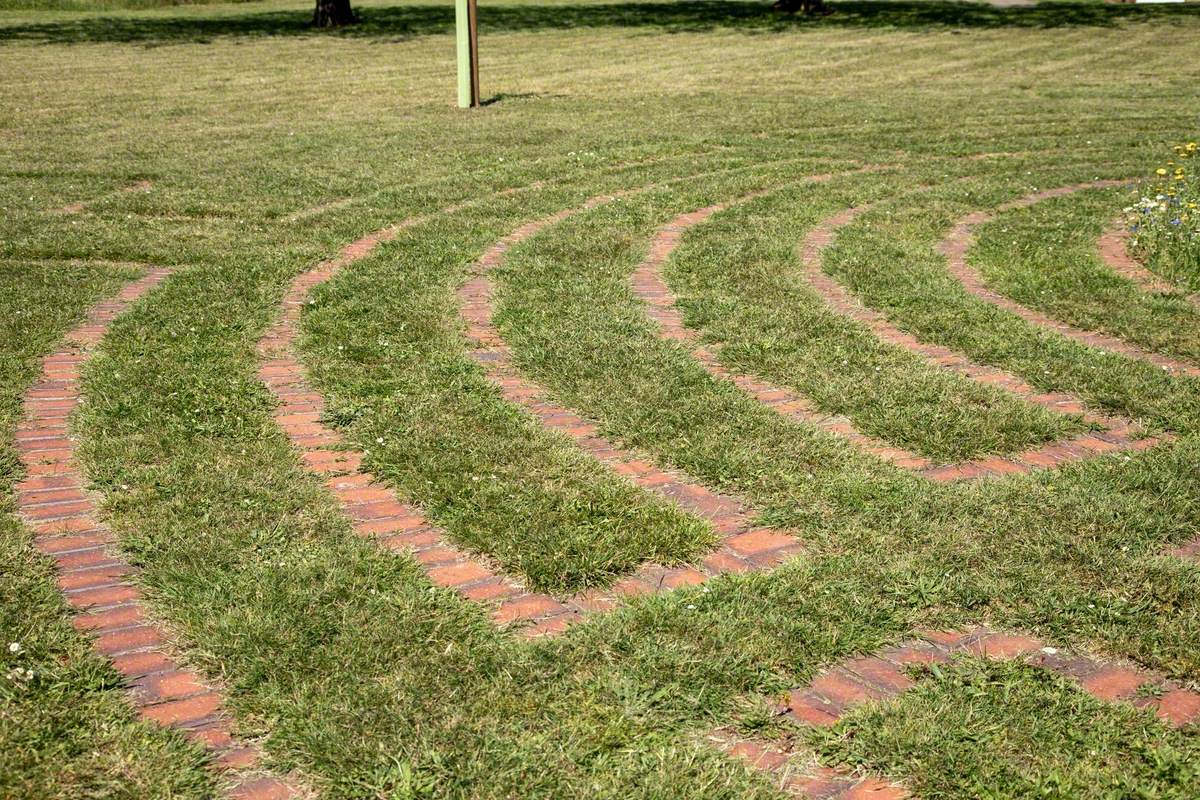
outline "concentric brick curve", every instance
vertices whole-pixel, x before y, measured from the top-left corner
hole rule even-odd
[[[78,462],[76,441],[68,431],[68,418],[81,402],[80,372],[114,319],[173,273],[170,269],[156,268],[125,286],[115,298],[92,306],[85,321],[66,335],[62,347],[42,360],[41,378],[23,395],[24,415],[16,434],[16,446],[27,476],[17,484],[17,512],[34,532],[34,545],[56,564],[58,585],[73,611],[73,626],[90,634],[95,652],[110,661],[127,682],[128,695],[141,718],[179,731],[208,750],[232,800],[282,800],[298,796],[297,783],[266,774],[257,766],[263,754],[256,744],[235,740],[222,693],[193,670],[180,666],[168,654],[169,633],[150,619],[142,593],[133,581],[138,570],[124,558],[113,532],[99,517],[96,501],[86,489],[86,479]]]
[[[390,550],[412,554],[435,584],[454,589],[468,599],[487,604],[496,624],[520,623],[526,636],[553,635],[588,614],[611,610],[625,598],[695,584],[721,573],[767,569],[801,550],[794,536],[781,531],[753,526],[751,513],[736,499],[714,493],[677,475],[655,468],[598,436],[594,425],[568,410],[545,400],[545,389],[517,374],[510,353],[492,323],[490,272],[510,247],[552,224],[611,199],[614,195],[601,195],[580,205],[523,225],[488,248],[472,267],[472,276],[458,293],[474,360],[482,366],[505,399],[527,410],[547,428],[565,435],[589,454],[638,485],[670,499],[684,509],[711,522],[721,536],[721,545],[696,567],[669,567],[647,564],[606,591],[590,591],[562,600],[530,590],[452,544],[445,530],[429,521],[420,509],[403,501],[372,474],[361,470],[362,454],[348,447],[341,435],[323,422],[324,399],[309,383],[294,350],[300,316],[309,292],[401,231],[428,217],[413,218],[365,236],[346,246],[337,256],[296,277],[285,294],[279,319],[259,343],[260,377],[278,400],[275,417],[309,469],[322,475],[358,534],[375,539]]]

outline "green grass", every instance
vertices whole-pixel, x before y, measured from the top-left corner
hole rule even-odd
[[[922,798],[985,797],[1066,797],[1089,798],[1140,797],[1187,798],[1200,791],[1196,738],[1167,728],[1149,712],[1136,710],[1131,704],[1101,703],[1067,680],[1045,670],[1021,664],[963,659],[925,675],[918,685],[895,700],[853,711],[842,723],[808,737],[827,758],[903,778],[912,777],[911,786]]]
[[[1130,281],[1114,274],[1096,255],[1096,242],[1106,224],[1105,212],[1129,202],[1128,191],[1096,191],[1039,203],[1027,209],[1008,212],[980,229],[978,243],[969,256],[993,288],[1027,306],[1084,329],[1105,331],[1151,350],[1193,361],[1200,360],[1200,312],[1182,297],[1148,293]]]
[[[84,378],[88,403],[75,420],[87,468],[156,615],[168,623],[186,660],[223,682],[243,733],[262,736],[273,767],[294,769],[325,798],[779,798],[772,787],[703,743],[702,733],[746,714],[746,698],[777,694],[843,657],[907,637],[918,626],[988,622],[1138,661],[1192,683],[1200,676],[1200,569],[1161,552],[1195,536],[1200,507],[1198,384],[1064,341],[970,299],[948,276],[934,246],[955,217],[1054,184],[1143,173],[1193,123],[1196,83],[1180,72],[1200,26],[1195,10],[1056,4],[1002,11],[977,4],[852,3],[827,20],[786,21],[756,3],[499,5],[484,10],[484,95],[497,101],[471,114],[453,109],[450,6],[364,4],[365,26],[329,36],[304,30],[307,4],[274,3],[95,13],[10,12],[0,22],[0,66],[22,78],[0,100],[2,244],[4,263],[131,261],[179,266],[177,274],[114,326]],[[706,526],[608,474],[498,398],[466,356],[453,294],[473,259],[516,225],[614,189],[661,185],[571,219],[514,249],[497,276],[499,322],[523,370],[623,443],[712,487],[738,493],[769,522],[796,530],[808,551],[770,575],[735,576],[634,603],[531,646],[492,627],[484,610],[428,583],[416,563],[355,538],[318,478],[306,474],[272,420],[270,397],[257,378],[255,348],[291,278],[365,232],[470,198],[477,204],[412,228],[317,291],[303,318],[301,351],[338,424],[397,492],[423,506],[457,541],[533,584],[559,593],[614,580],[648,559],[692,559],[712,542]],[[817,219],[860,197],[878,206],[843,232],[824,262],[832,275],[908,329],[1176,434],[1170,447],[982,485],[934,486],[774,413],[704,372],[683,348],[662,342],[627,285],[654,229],[677,213],[761,187],[772,193],[692,231],[667,271],[693,323],[725,347],[728,362],[810,393],[878,435],[945,458],[1009,450],[1077,431],[1077,423],[929,369],[830,315],[796,281],[792,248]],[[16,796],[210,796],[195,753],[132,724],[110,680],[67,626],[50,573],[12,521],[5,568],[21,573],[19,600],[5,598],[0,639],[45,640],[82,665],[3,713],[0,748]],[[1164,733],[1122,721],[1096,759],[1048,734],[1017,748],[1028,769],[995,777],[996,797],[1051,783],[1056,771],[1099,786],[1125,766],[1145,788],[1185,794],[1190,777],[1142,771],[1146,741],[1194,749],[1195,732]],[[32,376],[28,367],[88,301],[114,287],[82,272],[37,289],[26,266],[0,271],[0,299],[39,312],[0,388],[10,408]],[[995,749],[946,724],[926,749],[987,766]],[[797,177],[859,163],[896,165],[893,172],[803,189],[782,186]],[[921,787],[948,785],[944,759],[896,771]],[[879,764],[886,746],[827,753],[827,763]],[[1071,720],[1117,719],[1122,714],[1081,704]],[[1033,701],[1011,714],[1015,727],[1045,718]],[[502,197],[491,193],[548,178],[558,184]],[[1090,209],[1066,210],[1081,225],[1104,219]],[[148,193],[118,192],[136,180],[153,181]],[[79,215],[52,210],[95,198]]]

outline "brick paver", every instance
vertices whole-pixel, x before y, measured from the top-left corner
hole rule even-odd
[[[93,305],[83,323],[66,335],[61,349],[43,359],[41,378],[24,395],[24,416],[16,431],[16,447],[27,476],[16,485],[18,513],[34,532],[34,545],[56,563],[58,584],[74,613],[74,626],[91,635],[95,650],[110,661],[127,682],[128,695],[142,718],[178,730],[207,747],[231,797],[247,800],[296,797],[295,783],[261,773],[257,768],[261,753],[257,746],[234,740],[231,720],[223,710],[223,696],[197,673],[179,667],[165,652],[171,635],[148,618],[142,594],[132,582],[138,570],[126,561],[111,530],[100,519],[94,498],[85,488],[85,478],[76,459],[76,442],[69,432],[68,418],[81,401],[80,372],[112,320],[169,276],[171,270],[156,268],[124,287],[115,298]]]

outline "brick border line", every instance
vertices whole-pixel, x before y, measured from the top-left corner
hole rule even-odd
[[[1097,247],[1101,258],[1107,266],[1119,275],[1137,284],[1146,292],[1179,296],[1200,311],[1200,294],[1189,293],[1165,280],[1149,270],[1136,260],[1129,251],[1130,233],[1119,218],[1110,223],[1101,235],[1097,243]]]
[[[822,251],[832,243],[837,230],[850,223],[873,206],[865,205],[846,209],[823,220],[812,229],[800,245],[803,275],[811,287],[832,310],[865,326],[884,342],[901,347],[923,357],[933,365],[956,372],[981,383],[998,387],[1036,405],[1058,413],[1082,415],[1085,422],[1100,427],[1100,431],[1088,432],[1067,441],[1052,443],[1005,456],[996,456],[921,470],[924,476],[938,481],[1026,473],[1035,469],[1054,468],[1064,463],[1122,450],[1142,451],[1173,438],[1169,434],[1135,439],[1138,429],[1131,420],[1087,410],[1081,398],[1065,392],[1048,393],[1040,392],[1014,374],[998,368],[978,363],[947,347],[922,342],[893,324],[881,313],[864,305],[844,287],[822,269]]]
[[[240,800],[281,800],[298,796],[296,787],[255,770],[263,754],[256,744],[233,739],[231,719],[223,709],[224,697],[195,671],[181,667],[168,655],[169,633],[149,619],[142,593],[132,581],[138,570],[121,555],[115,534],[99,519],[96,502],[85,489],[86,482],[76,458],[77,445],[68,428],[68,417],[81,403],[81,371],[112,321],[171,274],[173,270],[157,268],[125,286],[115,297],[92,306],[84,322],[65,335],[61,348],[42,360],[42,378],[24,393],[24,416],[16,431],[16,448],[27,474],[15,487],[19,517],[34,531],[34,546],[55,562],[58,585],[73,612],[73,627],[91,635],[94,650],[110,662],[128,683],[127,692],[141,718],[180,732],[207,748],[214,768],[233,781],[226,796]]]
[[[915,639],[882,649],[876,654],[846,659],[821,674],[807,685],[790,691],[786,702],[776,707],[778,714],[801,726],[826,727],[838,723],[846,713],[868,702],[893,699],[916,684],[904,671],[913,666],[949,662],[955,655],[966,654],[1004,660],[1019,659],[1076,681],[1084,691],[1105,702],[1125,701],[1154,712],[1165,724],[1178,727],[1200,722],[1200,694],[1153,672],[1106,662],[1092,656],[1051,647],[1035,637],[980,627],[966,631],[920,631]],[[799,789],[817,797],[842,798],[860,797],[901,798],[909,796],[901,786],[878,779],[857,779],[843,771],[822,768],[816,776],[801,777],[783,776]],[[757,740],[716,733],[711,737],[724,751],[766,771],[779,772],[786,767],[790,752]]]
[[[113,191],[108,192],[85,201],[76,201],[55,209],[51,213],[62,214],[77,214],[85,210],[89,205],[127,193],[142,192],[149,192],[153,187],[153,183],[148,180],[139,180],[129,185]]]
[[[1109,335],[1093,331],[1087,331],[1062,322],[1032,309],[988,288],[979,272],[967,262],[966,253],[974,242],[974,231],[980,225],[993,219],[1000,213],[1033,205],[1044,200],[1068,195],[1082,190],[1123,185],[1128,181],[1099,180],[1035,192],[998,206],[994,212],[976,211],[961,218],[939,245],[939,251],[947,258],[949,271],[962,285],[972,295],[1012,313],[1033,324],[1060,334],[1090,347],[1111,351],[1132,358],[1143,360],[1160,367],[1165,371],[1190,376],[1200,376],[1200,367],[1146,350]]]

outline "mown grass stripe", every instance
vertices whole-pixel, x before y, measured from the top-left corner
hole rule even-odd
[[[179,731],[208,748],[214,767],[228,778],[227,796],[234,800],[283,800],[299,795],[294,784],[262,773],[257,767],[262,752],[254,745],[234,740],[231,720],[223,711],[224,697],[196,673],[179,667],[167,654],[170,635],[146,616],[143,596],[132,581],[138,570],[121,556],[112,531],[98,519],[97,505],[84,486],[77,459],[75,439],[67,434],[66,420],[81,401],[80,373],[111,322],[173,273],[171,269],[155,268],[125,286],[114,298],[92,305],[83,322],[65,335],[62,347],[42,360],[42,377],[23,396],[23,421],[18,425],[16,447],[27,477],[16,485],[17,511],[34,532],[34,545],[56,563],[58,587],[74,611],[73,626],[92,635],[92,648],[126,678],[129,697],[142,718]]]
[[[88,206],[101,201],[124,194],[139,192],[148,192],[154,187],[150,180],[139,180],[127,186],[95,197],[89,200],[74,201],[63,206],[53,210],[53,213],[69,215],[83,212]]]
[[[1099,180],[1034,192],[998,206],[995,212],[976,211],[960,219],[940,243],[939,250],[947,259],[949,271],[970,294],[1010,312],[1035,325],[1043,327],[1090,347],[1106,350],[1152,363],[1169,373],[1200,377],[1200,367],[1141,348],[1102,333],[1084,330],[1049,317],[988,288],[981,275],[968,261],[966,256],[975,239],[974,231],[979,226],[995,218],[998,213],[1027,207],[1043,200],[1064,196],[1087,189],[1108,188],[1129,183],[1121,180]]]

